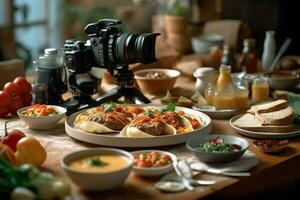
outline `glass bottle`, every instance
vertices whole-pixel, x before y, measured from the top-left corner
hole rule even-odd
[[[219,76],[217,80],[217,85],[216,83],[217,90],[221,90],[226,87],[230,84],[232,84],[231,71],[231,66],[229,65],[221,65],[219,69]]]
[[[261,78],[257,79],[254,79],[253,83],[252,84],[252,101],[255,102],[265,101],[269,99],[269,85],[267,81],[267,79]]]
[[[264,42],[264,46],[262,58],[262,69],[265,71],[269,70],[270,67],[275,57],[276,46],[275,39],[275,32],[273,31],[266,31],[266,34]]]
[[[221,64],[226,65],[230,65],[232,68],[232,72],[236,72],[237,71],[236,66],[237,68],[237,64],[234,56],[234,51],[233,47],[228,45],[224,45],[223,48],[223,50],[221,60]]]
[[[243,44],[243,49],[241,58],[239,64],[239,71],[246,71],[249,73],[255,73],[257,70],[257,64],[258,60],[256,50],[256,43],[254,39],[252,38],[248,39],[244,39]]]

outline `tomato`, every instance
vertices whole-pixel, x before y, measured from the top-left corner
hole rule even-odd
[[[12,98],[11,97],[8,93],[4,91],[0,91],[0,98],[1,106],[4,107],[9,107],[12,102]]]
[[[8,115],[7,114],[10,112],[10,108],[8,107],[7,107],[0,106],[0,117],[4,117]]]
[[[20,89],[17,85],[12,82],[9,82],[5,84],[3,90],[9,94],[9,95],[13,97],[20,96],[21,92],[20,94]]]
[[[22,100],[24,104],[24,106],[28,106],[31,105],[33,98],[32,99],[32,94],[29,93],[21,97]]]
[[[12,103],[10,107],[10,110],[11,114],[16,114],[17,110],[23,107],[23,102],[21,98],[19,97],[13,97],[15,98],[11,98],[13,99]]]
[[[26,77],[20,77],[22,76],[15,78],[13,82],[14,84],[18,86],[20,90],[20,94],[24,95],[29,94],[32,90],[31,84],[24,78]]]

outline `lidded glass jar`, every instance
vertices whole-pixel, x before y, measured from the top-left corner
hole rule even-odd
[[[259,78],[254,80],[252,84],[252,101],[255,102],[265,101],[269,99],[269,86],[268,82],[266,78]]]
[[[213,105],[217,110],[226,109],[234,109],[235,107],[234,90],[231,84],[230,84],[225,87],[223,87],[220,91],[219,89],[215,91],[213,99]]]

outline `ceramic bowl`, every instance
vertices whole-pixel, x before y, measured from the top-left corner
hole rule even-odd
[[[268,82],[270,86],[270,88],[278,90],[291,90],[295,88],[298,85],[299,81],[299,76],[296,74],[290,71],[273,71],[271,72],[265,73],[265,75],[268,79]]]
[[[208,163],[225,163],[233,161],[239,159],[245,152],[249,147],[249,145],[248,141],[240,137],[228,135],[198,135],[200,136],[193,137],[188,140],[186,144],[187,147],[199,160],[200,161]],[[205,152],[195,148],[202,144],[206,143],[217,137],[219,137],[223,139],[226,143],[239,145],[241,148],[240,150],[231,152]]]
[[[149,69],[139,70],[134,73],[138,86],[140,87],[143,92],[149,93],[153,93],[164,92],[173,88],[177,78],[180,76],[180,72],[178,70],[161,68],[151,68],[153,69]],[[147,74],[151,73],[155,73],[155,72],[159,73],[163,73],[167,76],[166,77],[158,78],[160,77],[156,78],[148,77]]]
[[[173,166],[171,162],[170,164],[162,167],[138,167],[134,165],[133,168],[133,172],[141,176],[160,176],[168,173],[172,171],[173,170]],[[132,152],[132,154],[134,157],[139,155],[140,154],[146,153],[157,152],[161,154],[162,155],[169,155],[173,161],[174,160],[176,159],[176,156],[170,152],[157,150],[139,150],[141,151],[136,151]]]
[[[192,37],[192,48],[195,53],[200,53],[205,54],[210,52],[211,48],[215,46],[221,48],[223,47],[224,39],[225,38],[221,35],[217,34],[203,34],[196,36]]]
[[[24,107],[18,110],[17,113],[20,119],[26,123],[29,127],[29,128],[39,130],[45,130],[50,129],[55,127],[60,120],[64,117],[65,117],[67,110],[64,108],[59,106],[51,105],[46,105],[53,107],[59,114],[51,116],[42,116],[44,117],[38,116],[27,116],[21,113],[24,111],[34,106],[30,106]]]
[[[134,159],[131,153],[123,150],[112,148],[92,148],[78,151],[66,155],[62,159],[60,163],[63,169],[66,174],[71,180],[76,185],[83,190],[96,191],[102,191],[112,189],[122,185],[124,183],[132,169]],[[128,166],[119,170],[114,171],[110,172],[95,173],[91,172],[82,172],[74,170],[69,167],[70,163],[74,161],[83,157],[92,156],[96,155],[107,154],[112,154],[119,155],[126,159],[128,163]]]

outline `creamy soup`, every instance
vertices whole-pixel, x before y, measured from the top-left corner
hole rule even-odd
[[[113,154],[100,154],[102,155],[97,155],[85,157],[76,160],[70,163],[69,166],[72,169],[77,171],[84,172],[98,173],[98,172],[102,173],[116,171],[126,167],[129,165],[128,161],[123,157],[119,155]]]

